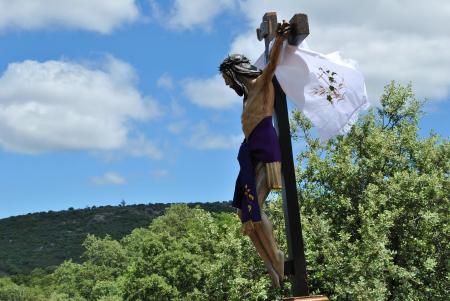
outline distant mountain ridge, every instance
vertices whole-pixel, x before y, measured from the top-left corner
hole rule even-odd
[[[147,227],[155,217],[161,215],[170,204],[157,203],[155,204],[148,204],[90,207],[83,209],[75,209],[71,208],[67,210],[32,213],[0,219],[0,275],[11,274],[27,274],[36,268],[51,270],[65,260],[70,258],[78,263],[83,250],[82,243],[88,233],[103,237],[108,234],[114,239],[119,239],[128,234],[135,228]],[[234,211],[229,202],[214,202],[212,203],[188,203],[190,207],[200,206],[201,208],[211,212],[227,212]]]

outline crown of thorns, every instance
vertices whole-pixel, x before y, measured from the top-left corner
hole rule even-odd
[[[226,74],[232,77],[235,81],[239,82],[240,80],[235,76],[238,74],[245,77],[256,78],[263,72],[255,66],[251,64],[248,58],[241,54],[232,54],[227,57],[222,63],[219,67],[219,69],[222,74]]]
[[[251,69],[252,66],[249,59],[243,55],[239,54],[235,54],[231,55],[227,55],[229,56],[223,61],[219,67],[219,71],[222,72],[233,68],[233,66],[240,65],[244,68]]]

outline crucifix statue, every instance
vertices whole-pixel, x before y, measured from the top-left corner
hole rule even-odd
[[[238,213],[243,224],[242,229],[243,234],[248,235],[265,265],[275,287],[279,287],[284,275],[284,255],[279,249],[275,241],[271,224],[263,210],[265,200],[271,189],[282,189],[281,172],[281,153],[277,135],[272,123],[272,118],[274,107],[274,88],[272,81],[281,47],[289,31],[289,23],[284,22],[278,27],[276,40],[271,52],[269,62],[264,70],[260,70],[251,64],[244,55],[232,55],[225,59],[220,66],[220,71],[227,85],[235,90],[237,94],[244,97],[241,121],[245,139],[240,148],[238,158],[241,169],[237,180],[233,202],[233,206],[238,208]]]
[[[266,13],[257,34],[259,40],[265,39],[265,65],[261,57],[253,66],[244,55],[236,54],[228,56],[219,67],[226,84],[236,91],[238,95],[243,96],[242,128],[245,138],[239,150],[238,158],[240,170],[236,183],[233,206],[237,208],[242,224],[242,233],[248,235],[265,264],[274,286],[279,287],[285,275],[291,276],[293,294],[297,296],[308,296],[308,289],[306,279],[306,264],[301,227],[297,188],[293,158],[286,95],[313,124],[317,130],[321,141],[325,141],[337,135],[346,134],[357,119],[359,112],[369,106],[364,78],[354,61],[341,59],[339,53],[323,54],[311,50],[301,41],[310,33],[306,14],[297,14],[288,22],[277,23],[276,13]],[[281,189],[282,191],[288,249],[288,259],[284,261],[284,254],[279,250],[272,233],[272,226],[264,212],[264,202],[271,189]],[[329,300],[324,296],[309,296],[307,300]],[[295,297],[289,300],[301,300]]]
[[[290,23],[284,22],[278,25],[275,13],[267,13],[263,19],[263,23],[258,31],[258,39],[265,39],[266,45],[266,66],[262,71],[250,64],[249,60],[243,55],[232,55],[225,59],[220,66],[220,71],[227,85],[235,90],[237,94],[244,97],[241,121],[245,139],[240,148],[238,158],[241,169],[237,179],[233,202],[233,206],[238,208],[238,213],[243,224],[242,229],[243,234],[248,235],[265,265],[270,276],[274,287],[279,287],[284,277],[285,267],[284,255],[279,249],[273,235],[272,225],[263,210],[265,201],[271,189],[281,189],[286,181],[281,172],[282,152],[277,134],[272,122],[276,95],[279,94],[279,85],[273,84],[274,74],[284,40],[297,42],[299,20],[293,18]],[[285,116],[277,116],[276,121],[289,124],[286,110]],[[272,48],[269,55],[269,42],[275,38]],[[291,155],[291,164],[293,170],[292,155]],[[296,195],[293,202],[297,202]],[[293,181],[295,187],[295,175]],[[286,165],[285,170],[289,170]]]

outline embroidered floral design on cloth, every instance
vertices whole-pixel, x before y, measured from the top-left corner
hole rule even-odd
[[[344,87],[344,81],[336,72],[328,70],[324,70],[321,66],[319,69],[320,72],[316,74],[320,83],[320,87],[317,87],[312,90],[313,95],[321,96],[326,95],[326,99],[332,104],[334,100],[339,101],[344,99],[344,92],[342,91]]]

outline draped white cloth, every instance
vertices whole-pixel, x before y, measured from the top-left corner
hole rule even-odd
[[[342,59],[337,51],[326,55],[309,50],[304,41],[298,46],[291,46],[285,42],[283,46],[275,74],[282,88],[287,96],[306,117],[311,120],[312,124],[317,128],[320,140],[325,141],[337,135],[347,133],[357,120],[360,111],[369,107],[369,103],[362,73],[358,70],[354,61]],[[264,54],[254,63],[258,68],[263,69],[265,65]]]

